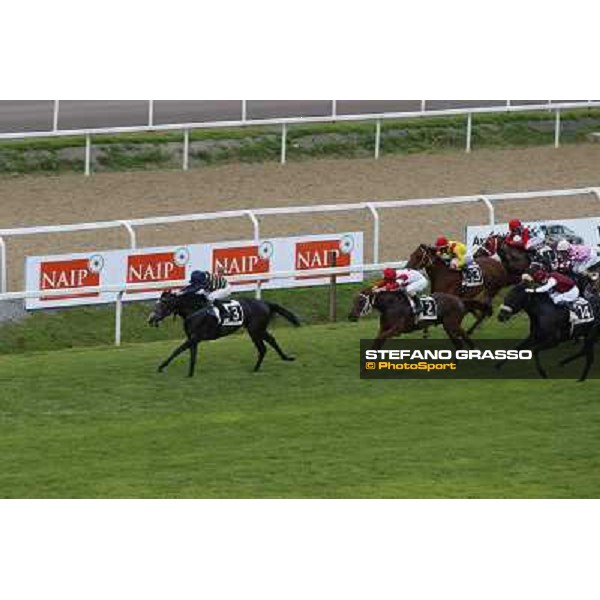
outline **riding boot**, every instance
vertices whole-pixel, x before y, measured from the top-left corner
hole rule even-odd
[[[218,310],[221,315],[223,319],[229,319],[230,315],[228,309],[222,300],[217,300],[216,298],[213,302],[213,303]]]
[[[416,317],[418,317],[421,313],[422,315],[423,309],[422,304],[418,295],[416,295],[412,297],[412,298],[414,305],[414,312]]]

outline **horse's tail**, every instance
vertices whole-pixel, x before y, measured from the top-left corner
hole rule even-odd
[[[266,302],[270,309],[271,309],[272,313],[276,313],[282,316],[296,327],[300,326],[301,324],[300,320],[294,313],[278,304],[273,302]]]
[[[466,312],[474,314],[476,317],[478,313],[484,314],[491,317],[493,309],[490,304],[484,302],[476,299],[472,299],[460,298],[465,307]]]

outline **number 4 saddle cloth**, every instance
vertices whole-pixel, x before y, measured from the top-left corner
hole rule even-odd
[[[579,298],[569,305],[570,319],[572,326],[592,322],[594,319],[594,313],[591,304],[585,298]]]

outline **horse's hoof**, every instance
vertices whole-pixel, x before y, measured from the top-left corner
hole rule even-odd
[[[157,369],[157,373],[163,373],[164,371],[164,367],[160,366]]]
[[[284,362],[285,361],[292,362],[296,360],[296,358],[292,356],[287,356],[283,357]]]

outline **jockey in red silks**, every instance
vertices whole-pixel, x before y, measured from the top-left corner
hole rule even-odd
[[[373,291],[377,293],[386,291],[389,292],[398,291],[402,288],[397,280],[397,273],[395,269],[391,268],[386,268],[383,272],[383,279],[376,282],[373,286]]]
[[[505,239],[505,243],[510,246],[526,250],[530,239],[530,232],[528,228],[523,226],[522,222],[518,219],[513,219],[508,222],[509,232]]]
[[[386,291],[404,291],[409,298],[417,315],[422,312],[422,307],[417,293],[424,291],[428,284],[427,278],[418,271],[413,269],[403,269],[398,272],[392,268],[386,268],[383,273],[385,278],[376,284],[373,288],[375,292]]]

